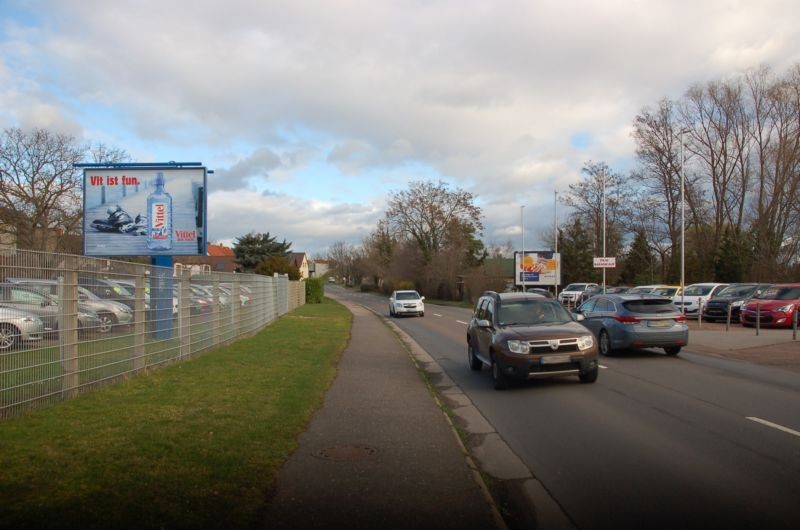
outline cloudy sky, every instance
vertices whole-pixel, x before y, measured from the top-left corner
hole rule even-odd
[[[293,242],[293,250],[322,255],[335,240],[357,245],[383,215],[387,193],[406,189],[410,180],[441,180],[475,194],[485,216],[484,242],[500,244],[520,240],[520,205],[525,205],[526,248],[538,248],[537,238],[552,225],[554,190],[563,191],[578,180],[585,161],[603,161],[622,173],[634,164],[631,125],[636,113],[663,97],[678,98],[692,85],[730,76],[763,64],[781,72],[800,61],[800,5],[797,0],[336,0],[325,1],[183,0],[0,0],[0,127],[43,127],[127,150],[136,162],[199,161],[216,172],[209,176],[209,240],[228,243],[249,231],[268,232]]]

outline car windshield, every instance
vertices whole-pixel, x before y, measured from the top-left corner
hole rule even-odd
[[[630,295],[631,294],[650,293],[654,288],[653,286],[638,286],[640,287],[635,287],[627,291]]]
[[[396,292],[396,300],[417,300],[421,297],[417,292],[413,291],[409,291],[405,292]]]
[[[661,296],[665,296],[670,297],[675,296],[679,288],[677,287],[663,287],[661,288],[657,288],[652,291],[651,294],[655,294]]]
[[[776,300],[789,300],[800,299],[800,287],[775,287],[764,290],[761,294],[753,297],[757,299]]]
[[[694,285],[686,288],[684,295],[687,296],[704,296],[709,294],[713,290],[714,286],[712,285]]]
[[[756,285],[732,285],[721,290],[717,295],[719,297],[744,297],[748,296],[753,293],[756,289]]]
[[[570,284],[563,290],[566,291],[581,291],[585,290],[586,284]]]
[[[562,324],[572,320],[570,316],[560,304],[554,301],[546,300],[519,300],[521,301],[505,302],[498,306],[497,315],[499,326],[525,325],[548,324]]]
[[[647,314],[658,314],[675,313],[677,310],[672,303],[661,299],[643,299],[639,300],[634,300],[623,302],[622,304],[625,309],[634,313]]]

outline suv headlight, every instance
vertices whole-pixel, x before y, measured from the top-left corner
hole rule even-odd
[[[586,335],[578,337],[578,346],[580,350],[584,350],[588,349],[592,347],[594,343],[594,339],[592,335]]]
[[[508,340],[508,347],[511,352],[519,354],[525,354],[529,353],[530,349],[529,343],[526,341],[512,340]]]
[[[735,301],[730,304],[732,308],[733,307],[741,307],[744,303],[744,301],[740,301],[742,300],[738,301]]]

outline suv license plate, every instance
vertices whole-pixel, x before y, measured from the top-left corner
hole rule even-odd
[[[570,363],[571,359],[570,355],[551,355],[547,356],[543,356],[540,360],[540,364],[544,365],[547,364],[557,364]]]
[[[668,328],[672,326],[673,322],[670,320],[652,320],[647,323],[648,327],[655,328]]]

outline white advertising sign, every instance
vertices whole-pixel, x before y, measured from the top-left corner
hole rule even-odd
[[[535,286],[539,285],[546,286],[559,285],[561,277],[560,255],[550,251],[526,251],[523,256],[523,252],[516,252],[514,257],[515,285]]]
[[[594,268],[616,268],[616,257],[594,257]]]

